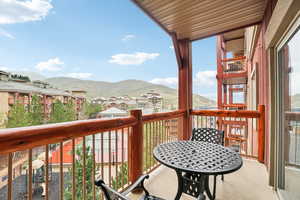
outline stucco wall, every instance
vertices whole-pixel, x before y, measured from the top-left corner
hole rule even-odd
[[[8,112],[9,110],[8,100],[9,94],[6,92],[0,92],[0,128],[2,128]]]

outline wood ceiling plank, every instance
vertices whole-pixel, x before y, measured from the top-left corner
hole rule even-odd
[[[233,18],[237,16],[240,17],[237,15],[243,16],[250,13],[256,13],[260,11],[263,13],[264,11],[265,10],[260,10],[260,5],[255,5],[255,4],[250,6],[238,5],[234,7],[233,11],[229,10],[218,10],[212,11],[212,14],[203,13],[196,16],[194,16],[187,21],[185,20],[180,23],[174,21],[172,25],[169,25],[162,21],[160,22],[169,30],[175,30],[179,28],[179,27],[184,29],[188,27],[192,27],[196,25],[195,24],[199,23],[203,24],[208,23],[213,20],[228,19],[230,18],[235,19]],[[262,15],[261,17],[263,17],[263,14]]]
[[[255,21],[247,23],[243,22],[242,24],[237,24],[234,26],[226,27],[215,29],[206,29],[209,31],[201,31],[200,33],[194,32],[192,36],[189,37],[191,41],[193,41],[201,39],[208,37],[217,35],[226,33],[231,31],[240,29],[248,27],[255,25],[257,25],[261,23],[261,20],[257,20],[259,21]],[[186,37],[188,37],[187,35]]]
[[[190,27],[182,27],[179,29],[168,29],[170,30],[178,33],[179,34],[179,38],[182,38],[181,34],[182,35],[186,35],[186,33],[192,33],[198,31],[203,31],[207,29],[208,28],[216,28],[221,27],[227,25],[231,26],[230,25],[234,26],[235,24],[239,24],[242,20],[246,24],[248,20],[251,24],[251,22],[260,20],[262,15],[261,13],[251,13],[245,16],[239,15],[238,15],[234,17],[219,18],[218,20],[212,21],[208,23],[202,24],[196,24]]]

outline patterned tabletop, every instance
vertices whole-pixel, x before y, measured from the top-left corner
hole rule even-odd
[[[205,174],[210,175],[223,174],[230,173],[237,170],[241,168],[243,162],[240,155],[232,150],[228,148],[224,147],[220,145],[203,142],[191,141],[176,141],[162,144],[155,147],[153,153],[155,158],[161,163],[173,169],[188,172],[193,172]]]

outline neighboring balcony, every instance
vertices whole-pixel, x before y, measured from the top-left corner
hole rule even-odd
[[[218,74],[218,77],[223,79],[223,84],[232,85],[246,84],[247,82],[247,77],[248,77],[246,65],[245,60],[246,59],[245,56],[240,56],[242,57],[231,58],[222,60],[222,67],[223,69],[222,74]]]
[[[263,106],[257,111],[194,110],[188,111],[180,110],[164,113],[158,113],[147,115],[142,115],[140,110],[131,111],[130,117],[106,120],[101,119],[78,121],[40,126],[0,130],[0,162],[0,199],[56,199],[91,199],[103,196],[99,189],[94,186],[94,180],[100,177],[109,185],[117,190],[123,190],[136,180],[142,173],[150,173],[151,179],[146,183],[152,193],[167,199],[173,199],[177,189],[177,179],[175,174],[172,170],[162,166],[153,158],[152,154],[154,147],[162,143],[185,139],[188,139],[191,133],[185,133],[183,124],[190,119],[193,128],[210,127],[224,130],[225,136],[225,146],[239,145],[241,154],[244,158],[244,165],[239,171],[225,176],[224,182],[218,181],[217,199],[224,199],[269,199],[274,197],[267,183],[266,167],[262,164],[264,160],[264,122],[265,116]],[[235,124],[237,119],[246,125],[237,135],[229,121],[233,119]],[[236,138],[244,138],[234,142],[226,139],[228,136]],[[246,192],[254,188],[258,188],[250,192]]]

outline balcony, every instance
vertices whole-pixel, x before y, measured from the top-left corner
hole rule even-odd
[[[217,199],[246,199],[253,200],[251,199],[261,200],[265,199],[272,200],[277,200],[276,194],[271,187],[268,186],[268,177],[266,169],[264,165],[257,162],[257,161],[245,159],[243,160],[244,164],[243,167],[235,173],[231,174],[225,176],[225,180],[221,181],[220,176],[217,180]],[[168,168],[164,167],[160,167],[150,175],[150,179],[147,182],[145,187],[149,190],[150,193],[156,195],[165,199],[174,199],[177,189],[177,178],[176,173],[172,170]],[[181,199],[186,200],[191,200],[195,198],[193,198],[187,195],[183,195]],[[140,194],[131,194],[132,199],[139,199]],[[250,189],[255,187],[255,190]]]
[[[160,165],[152,156],[153,148],[159,144],[177,140],[188,139],[190,135],[183,126],[188,114],[194,127],[213,127],[224,130],[227,137],[231,132],[231,123],[223,123],[237,118],[253,126],[246,126],[250,133],[244,135],[245,141],[241,146],[240,153],[245,159],[243,168],[237,172],[226,176],[224,182],[218,181],[218,198],[225,199],[241,199],[240,197],[251,199],[251,197],[273,199],[274,195],[268,186],[265,166],[259,162],[264,162],[264,109],[261,105],[259,111],[193,110],[189,112],[184,110],[146,115],[142,115],[140,110],[134,110],[129,117],[107,120],[100,119],[69,122],[58,124],[1,130],[0,135],[1,169],[0,198],[10,200],[16,198],[45,199],[79,199],[97,197],[104,197],[93,183],[96,177],[101,177],[108,184],[118,190],[123,190],[136,180],[142,173],[151,173],[151,179],[148,183],[149,190],[158,195],[169,199],[173,198],[177,183],[173,171]],[[258,185],[262,186],[251,193],[244,191]],[[227,140],[226,145],[231,143]]]
[[[244,60],[246,59],[245,56],[242,56],[238,57],[226,59],[221,60],[222,69],[222,73],[217,75],[219,76],[218,77],[222,79],[223,84],[232,85],[246,84],[248,75],[247,74],[247,68],[246,68]]]

